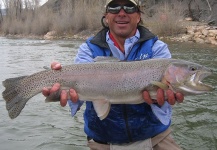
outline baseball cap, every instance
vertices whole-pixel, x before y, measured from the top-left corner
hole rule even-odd
[[[136,5],[137,7],[138,5],[138,4],[137,0],[127,0],[129,1]],[[106,3],[105,7],[106,7],[113,1],[115,0],[107,0]]]

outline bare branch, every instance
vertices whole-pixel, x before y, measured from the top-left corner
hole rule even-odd
[[[212,10],[209,0],[206,0],[208,4],[210,11],[212,11]]]

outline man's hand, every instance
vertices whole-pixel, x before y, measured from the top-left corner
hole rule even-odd
[[[151,99],[150,95],[149,95],[148,91],[144,91],[143,93],[143,97],[146,103],[150,104],[148,105],[155,103],[156,103],[161,106],[163,105],[165,101],[164,90],[162,89],[158,89],[157,92],[157,96],[156,100]],[[181,103],[182,103],[184,99],[184,95],[180,93],[173,93],[173,91],[169,90],[167,90],[166,93],[167,97],[167,101],[170,105],[174,105],[176,102]]]
[[[64,90],[62,90],[60,96],[60,104],[62,107],[66,106],[68,98],[69,100],[70,98],[72,102],[77,102],[78,98],[78,96],[75,90],[73,89],[68,90],[70,91]],[[49,89],[49,88],[44,87],[42,90],[42,94],[46,97],[47,97],[52,93],[57,91],[60,90],[61,85],[59,83],[55,83],[52,88]],[[60,70],[62,68],[61,64],[57,62],[53,62],[52,64],[51,62],[51,69],[56,70]]]

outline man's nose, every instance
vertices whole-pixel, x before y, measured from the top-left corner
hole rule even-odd
[[[126,13],[123,8],[122,8],[118,14],[119,15],[126,15]]]

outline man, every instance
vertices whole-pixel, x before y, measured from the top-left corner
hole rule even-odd
[[[89,139],[91,139],[95,142],[89,142],[89,147],[96,150],[115,149],[123,150],[128,149],[142,149],[167,150],[176,150],[180,149],[170,136],[170,131],[169,127],[171,123],[171,105],[173,105],[177,102],[182,102],[184,98],[181,93],[174,94],[172,91],[168,90],[166,92],[168,99],[164,100],[164,91],[160,88],[157,92],[157,99],[153,101],[150,97],[148,91],[143,91],[144,103],[135,105],[112,105],[108,116],[102,121],[98,118],[91,102],[86,102],[86,109],[84,113],[85,126],[84,129]],[[153,58],[170,58],[171,55],[166,44],[161,41],[147,29],[139,25],[141,20],[141,13],[137,1],[133,0],[107,0],[106,5],[106,12],[103,18],[104,19],[103,23],[104,29],[99,32],[96,36],[90,38],[84,43],[80,47],[75,60],[76,63],[91,63],[96,56],[112,56],[126,61],[150,59]],[[61,93],[61,98],[60,102],[61,106],[65,106],[68,102],[72,110],[72,115],[74,115],[79,108],[81,103],[78,99],[78,96],[75,90],[71,89],[68,92],[64,90]],[[51,89],[44,88],[42,93],[46,96],[60,89],[60,84],[56,83]],[[61,69],[61,65],[58,63],[52,63],[52,69]],[[68,101],[68,93],[72,101]]]

